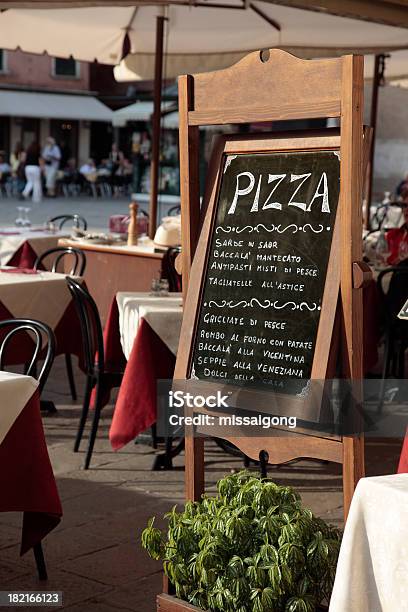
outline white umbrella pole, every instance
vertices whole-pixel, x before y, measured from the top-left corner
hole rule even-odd
[[[154,105],[152,127],[152,157],[151,161],[150,190],[149,227],[149,235],[152,240],[156,232],[157,220],[158,187],[159,177],[160,143],[161,109],[162,87],[163,57],[164,27],[164,23],[167,18],[159,14],[156,18],[156,38],[155,61],[154,92]]]

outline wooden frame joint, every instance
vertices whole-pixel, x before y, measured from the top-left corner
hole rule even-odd
[[[361,289],[367,286],[371,282],[373,277],[371,268],[367,263],[360,261],[362,262],[353,262],[353,289]]]

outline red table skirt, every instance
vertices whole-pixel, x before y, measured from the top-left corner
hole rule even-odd
[[[61,519],[62,509],[46,445],[40,412],[38,391],[36,391],[10,429],[0,446],[0,512],[24,512],[22,532],[21,555],[39,542],[53,529],[57,526]]]
[[[142,432],[155,423],[157,411],[157,381],[161,379],[172,379],[175,365],[175,356],[152,329],[146,321],[142,319],[131,353],[127,363],[120,342],[119,314],[116,297],[112,303],[104,331],[105,363],[106,372],[115,372],[124,371],[123,377],[116,403],[109,436],[113,449],[117,450],[133,440]],[[108,382],[103,391],[103,405],[108,402],[111,389]]]
[[[408,473],[408,428],[407,430],[402,447],[398,468],[398,473]]]
[[[175,365],[175,357],[146,321],[142,318],[124,374],[117,400],[109,435],[110,441],[114,450],[118,450],[156,422],[157,410],[157,381],[161,379],[172,379]]]

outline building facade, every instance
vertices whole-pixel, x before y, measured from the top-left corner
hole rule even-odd
[[[79,165],[90,157],[107,155],[112,140],[111,109],[98,99],[97,93],[90,90],[92,64],[71,59],[52,58],[46,54],[37,55],[16,51],[0,50],[0,151],[7,157],[19,143],[25,148],[36,139],[42,146],[48,136],[53,136],[62,148],[64,161],[73,157]]]

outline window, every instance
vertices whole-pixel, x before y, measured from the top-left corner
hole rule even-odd
[[[72,58],[66,59],[58,58],[54,58],[53,63],[53,76],[57,77],[66,78],[79,78],[79,65],[77,61]]]
[[[6,52],[2,49],[0,49],[0,73],[4,73],[7,72],[6,57]]]

